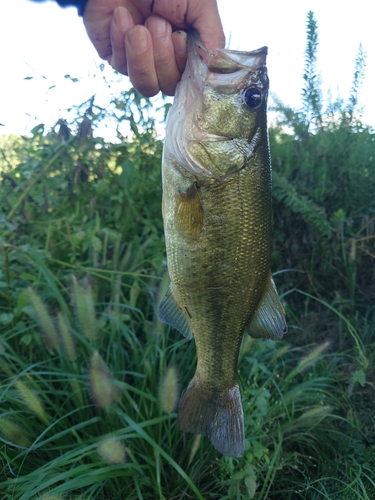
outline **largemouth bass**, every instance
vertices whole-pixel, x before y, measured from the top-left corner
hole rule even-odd
[[[163,158],[163,213],[168,265],[171,285],[159,308],[159,319],[173,326],[188,338],[194,336],[197,352],[197,366],[195,375],[180,400],[177,425],[185,431],[208,436],[215,448],[224,455],[238,457],[244,453],[244,431],[243,412],[238,382],[238,357],[245,328],[253,338],[280,339],[286,330],[284,311],[271,276],[270,263],[272,239],[271,172],[266,110],[268,89],[266,62],[267,48],[246,52],[219,49],[208,52],[195,33],[189,33],[188,60],[168,117]]]

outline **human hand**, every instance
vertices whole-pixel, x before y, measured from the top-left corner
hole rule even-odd
[[[135,88],[145,96],[155,96],[160,90],[168,95],[173,95],[186,63],[187,51],[187,36],[185,32],[175,30],[185,30],[189,27],[195,28],[208,49],[224,47],[225,39],[217,7],[216,0],[88,0],[83,18],[88,35],[101,58],[107,60],[113,68],[123,74],[128,75]]]

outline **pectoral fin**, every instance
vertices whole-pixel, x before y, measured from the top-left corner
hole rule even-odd
[[[192,339],[193,334],[186,317],[180,309],[174,297],[172,292],[171,287],[169,287],[164,298],[160,304],[158,314],[159,320],[163,322],[168,324],[179,331],[183,335],[188,339]]]
[[[178,195],[176,206],[175,220],[176,228],[181,235],[188,240],[195,240],[199,237],[203,224],[203,212],[202,205],[198,191],[197,183],[195,181],[185,193],[180,192]]]
[[[259,304],[258,308],[247,327],[246,330],[252,338],[268,338],[274,340],[280,339],[287,332],[287,327],[285,319],[285,312],[279,297],[272,277],[271,277],[262,299]]]

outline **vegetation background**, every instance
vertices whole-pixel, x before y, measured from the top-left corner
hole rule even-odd
[[[361,121],[358,93],[365,71],[365,52],[359,47],[351,92],[347,100],[323,98],[316,69],[317,27],[313,12],[308,13],[307,38],[302,110],[293,110],[277,100],[277,123],[269,129],[273,163],[275,239],[272,268],[288,314],[289,332],[282,342],[256,341],[245,337],[239,367],[246,426],[246,452],[240,460],[220,456],[205,439],[181,433],[175,425],[178,394],[194,373],[195,346],[157,320],[155,311],[168,285],[161,213],[161,165],[162,143],[157,137],[153,103],[133,90],[114,97],[111,110],[99,109],[93,99],[76,109],[76,119],[69,123],[59,120],[53,130],[46,131],[41,123],[27,136],[1,137],[0,246],[0,499],[194,499],[373,500],[375,496],[375,348],[375,133]],[[119,136],[120,144],[111,144],[93,134],[96,124],[106,118],[129,121],[129,137]]]

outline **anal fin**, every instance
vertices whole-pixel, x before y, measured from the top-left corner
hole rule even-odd
[[[170,286],[167,291],[165,296],[160,304],[159,308],[158,315],[159,320],[163,322],[168,324],[179,331],[182,335],[189,339],[193,338],[193,334],[186,317],[179,307],[174,297]]]
[[[251,337],[256,339],[259,338],[276,340],[281,338],[287,331],[287,327],[285,319],[285,311],[277,292],[272,276],[270,278],[268,285],[255,313],[247,327],[246,330]]]

